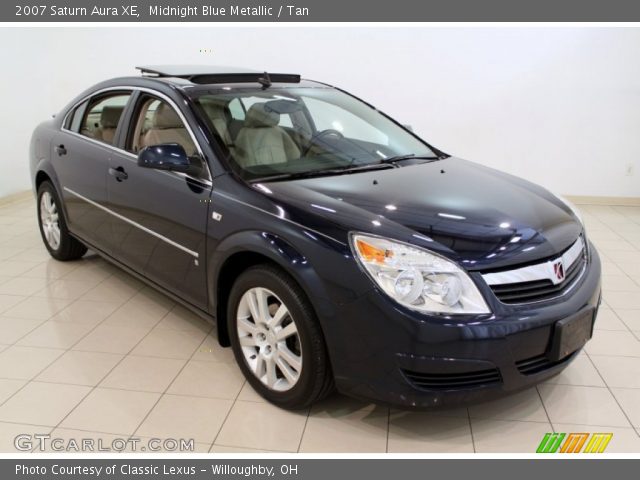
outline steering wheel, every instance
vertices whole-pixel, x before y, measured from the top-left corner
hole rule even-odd
[[[315,143],[315,141],[325,136],[332,135],[337,137],[340,139],[344,138],[344,135],[340,131],[333,129],[326,129],[316,133],[310,138],[307,146],[302,153],[302,157],[306,156]]]

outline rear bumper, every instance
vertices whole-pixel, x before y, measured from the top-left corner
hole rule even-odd
[[[574,288],[566,296],[546,302],[516,306],[500,304],[488,288],[483,292],[491,305],[494,315],[481,317],[428,317],[402,308],[379,292],[374,290],[340,309],[339,315],[331,323],[329,345],[337,387],[344,394],[378,402],[413,408],[445,407],[488,400],[530,387],[559,373],[578,355],[576,350],[560,360],[550,360],[556,322],[581,312],[592,311],[594,322],[600,300],[601,265],[597,252],[591,247],[591,256],[584,273]]]

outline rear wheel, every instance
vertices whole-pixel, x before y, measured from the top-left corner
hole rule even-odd
[[[59,198],[54,188],[50,182],[44,181],[38,189],[38,219],[41,235],[45,246],[53,258],[63,261],[74,260],[82,257],[87,252],[87,247],[69,234]]]
[[[228,315],[228,329],[235,356],[246,378],[258,393],[276,405],[289,409],[303,408],[319,400],[333,390],[333,379],[323,336],[313,309],[303,291],[287,274],[276,268],[266,265],[260,265],[249,269],[239,276],[230,293]]]

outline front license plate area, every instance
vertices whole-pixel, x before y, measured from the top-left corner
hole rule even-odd
[[[583,347],[592,335],[594,309],[589,308],[555,323],[554,328],[553,338],[549,355],[550,361],[557,361],[561,360],[571,353]]]

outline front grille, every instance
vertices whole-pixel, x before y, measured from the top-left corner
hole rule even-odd
[[[562,359],[558,361],[550,361],[544,354],[517,361],[516,366],[519,372],[524,375],[531,375],[542,372],[549,369],[569,361],[578,352],[573,352]]]
[[[552,281],[547,279],[513,283],[490,285],[491,289],[500,301],[507,304],[516,304],[533,302],[547,300],[562,295],[574,282],[579,276],[586,262],[585,258],[581,256],[569,267],[565,273],[565,278],[561,283],[554,285]]]
[[[427,373],[402,370],[406,378],[416,387],[421,389],[436,390],[444,390],[461,389],[477,387],[499,383],[501,382],[501,376],[498,370],[496,368],[469,372],[453,373]]]

